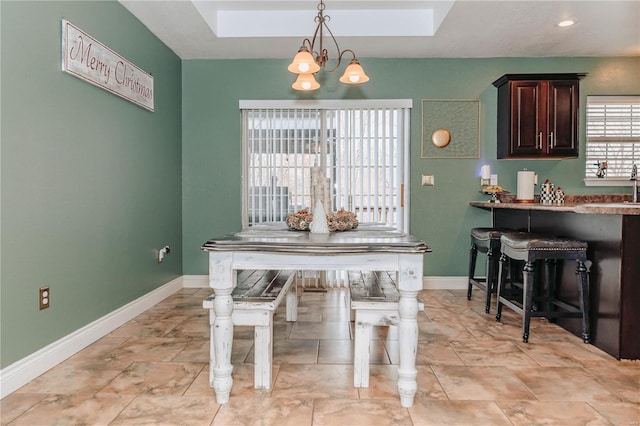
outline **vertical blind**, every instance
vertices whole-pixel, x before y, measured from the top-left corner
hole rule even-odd
[[[640,96],[587,96],[586,127],[587,140],[586,145],[586,165],[585,169],[587,178],[595,178],[598,167],[598,163],[607,162],[606,177],[629,178],[633,164],[640,164]]]
[[[408,163],[410,100],[385,100],[381,101],[322,101],[313,103],[276,101],[241,101],[243,131],[243,226],[272,221],[283,221],[288,214],[304,208],[311,208],[311,167],[320,167],[329,183],[331,210],[343,209],[355,212],[361,222],[384,223],[404,231],[408,230],[408,211],[404,191],[408,190]]]

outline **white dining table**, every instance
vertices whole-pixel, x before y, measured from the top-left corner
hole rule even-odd
[[[361,224],[355,230],[318,234],[302,231],[289,230],[284,223],[272,223],[253,227],[239,232],[211,239],[204,243],[202,248],[209,255],[209,284],[215,294],[214,308],[215,316],[212,332],[211,350],[214,351],[211,384],[215,391],[217,402],[221,404],[227,403],[233,385],[231,355],[233,332],[232,316],[233,305],[232,292],[236,285],[236,271],[244,269],[280,269],[302,271],[343,270],[374,271],[397,271],[397,287],[400,294],[399,307],[398,344],[399,348],[398,391],[402,407],[411,407],[417,390],[417,370],[415,365],[418,340],[418,292],[422,289],[423,257],[425,253],[431,251],[424,241],[381,224]]]

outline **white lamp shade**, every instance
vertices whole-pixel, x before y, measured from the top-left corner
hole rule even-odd
[[[316,63],[313,57],[309,51],[305,46],[302,46],[294,58],[292,62],[288,67],[288,70],[293,73],[300,74],[310,74],[318,72],[320,70],[320,66]]]
[[[309,91],[319,89],[320,85],[314,78],[313,74],[300,74],[292,85],[292,88],[297,90],[304,91]]]
[[[340,77],[339,81],[343,83],[350,84],[360,84],[369,81],[369,77],[365,74],[363,69],[357,59],[352,59],[351,61],[345,70],[344,74]]]

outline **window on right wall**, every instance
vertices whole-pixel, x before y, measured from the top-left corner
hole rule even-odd
[[[627,185],[631,174],[633,164],[640,166],[640,96],[587,96],[586,121],[586,149],[585,182],[587,186],[592,185],[612,186]]]

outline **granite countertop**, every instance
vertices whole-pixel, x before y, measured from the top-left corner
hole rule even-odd
[[[630,203],[630,196],[617,194],[607,195],[565,195],[565,204],[542,204],[537,201],[537,195],[534,203],[516,203],[514,195],[503,194],[499,196],[500,203],[495,203],[488,201],[471,201],[469,204],[474,207],[490,209],[537,210],[548,211],[569,212],[583,214],[633,215],[640,215],[640,203]]]

